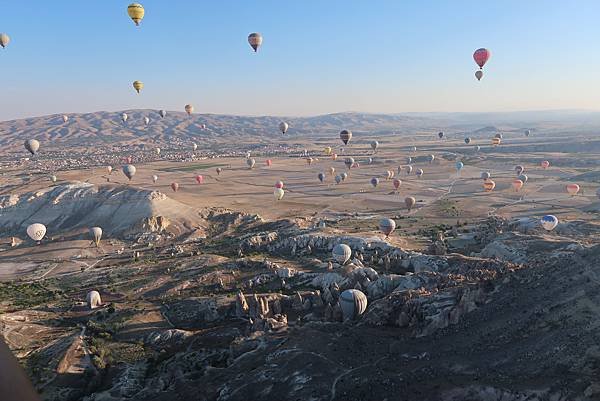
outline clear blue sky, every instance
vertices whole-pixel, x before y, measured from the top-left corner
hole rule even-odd
[[[0,31],[10,34],[12,41],[7,49],[0,49],[0,120],[55,113],[142,108],[181,110],[186,103],[193,103],[197,112],[255,115],[309,115],[343,111],[392,112],[426,111],[494,111],[573,108],[599,109],[600,101],[600,5],[599,1],[527,0],[478,1],[356,0],[252,1],[145,0],[146,17],[137,28],[125,13],[129,1],[31,0],[0,0]],[[471,53],[481,46],[493,51],[481,83],[472,76],[477,69]],[[257,55],[252,52],[246,40],[249,32],[261,31],[265,40]],[[146,84],[141,96],[136,94],[130,84],[137,78]]]

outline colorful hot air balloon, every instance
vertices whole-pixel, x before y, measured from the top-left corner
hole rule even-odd
[[[318,174],[318,178],[321,183],[323,183],[325,178],[325,174],[323,172],[319,172]]]
[[[407,208],[408,212],[409,210],[409,213],[416,203],[416,199],[414,197],[410,197],[410,196],[405,198],[405,204]]]
[[[283,197],[285,193],[285,191],[281,188],[276,188],[274,191],[274,196],[277,201],[281,200]]]
[[[352,132],[348,130],[342,130],[340,133],[340,138],[344,144],[345,145],[347,145],[351,139],[352,137]]]
[[[189,104],[186,104],[184,108],[185,112],[189,115],[191,115],[193,113],[194,109],[193,105]]]
[[[98,227],[91,227],[90,230],[90,234],[96,246],[97,247],[98,247],[103,233],[102,228]]]
[[[485,192],[492,192],[496,185],[494,181],[487,179],[489,180],[484,181],[483,185]]]
[[[338,156],[336,153],[333,153],[332,156],[332,160],[335,160],[333,161],[337,160]]]
[[[379,228],[382,233],[385,234],[386,238],[395,230],[396,226],[396,224],[394,220],[387,218],[385,218],[380,220],[379,224]]]
[[[127,11],[129,16],[138,27],[140,23],[144,17],[145,11],[142,5],[138,3],[133,3],[128,6]]]
[[[492,145],[496,146],[500,144],[501,143],[501,139],[499,138],[494,137],[493,139],[492,137]]]
[[[267,159],[265,162],[266,166],[268,167],[272,166],[272,161],[271,159]]]
[[[379,179],[377,177],[373,177],[370,181],[370,182],[373,187],[377,187],[379,183]]]
[[[329,147],[325,147],[323,151],[325,155],[329,156],[330,155],[332,154],[332,148],[328,146]]]
[[[417,169],[416,174],[417,178],[421,178],[424,173],[425,172],[421,169]]]
[[[393,180],[393,185],[396,191],[397,190],[398,190],[402,183],[402,181],[401,180],[396,178],[396,179]]]
[[[503,137],[502,133],[496,133],[494,137],[502,140],[503,138]]]
[[[478,70],[475,72],[475,76],[478,81],[480,81],[482,79],[483,75],[483,71],[482,70]]]
[[[557,226],[559,221],[558,220],[556,216],[552,215],[546,215],[541,218],[541,224],[544,229],[548,231],[552,231]]]
[[[577,184],[572,184],[572,183],[566,185],[566,191],[567,191],[569,195],[573,196],[577,194],[579,192],[580,188],[581,187]]]
[[[490,51],[484,48],[479,48],[481,49],[478,49],[474,52],[473,57],[477,65],[482,69],[490,57],[491,55]]]
[[[179,184],[176,182],[172,182],[174,183],[170,183],[172,184],[170,185],[173,191],[173,192],[177,192],[179,188]]]
[[[35,155],[39,149],[40,145],[39,141],[38,141],[34,139],[29,139],[31,140],[26,140],[24,143],[24,147],[33,155]]]
[[[40,223],[35,223],[30,225],[29,225],[26,230],[28,235],[33,241],[37,241],[39,243],[44,237],[46,233],[46,226]]]
[[[394,171],[390,170],[389,169],[386,173],[386,179],[389,180],[393,178],[395,174]]]
[[[140,93],[141,89],[143,89],[144,85],[141,81],[137,80],[135,81],[134,81],[132,85],[138,94]]]
[[[8,35],[4,33],[0,33],[0,45],[3,49],[4,48],[8,45],[10,41],[10,37]]]
[[[132,177],[135,175],[136,171],[136,167],[130,164],[126,164],[128,165],[123,166],[122,170],[125,176],[131,181]]]
[[[288,131],[289,125],[288,123],[284,122],[280,122],[279,125],[279,130],[280,130],[282,134],[284,134]]]
[[[515,179],[512,183],[512,186],[515,191],[516,192],[517,192],[523,187],[524,183],[524,182],[519,179]]]
[[[541,166],[543,169],[547,169],[550,165],[550,162],[546,160],[545,160],[541,162]]]
[[[197,175],[196,178],[196,182],[199,184],[203,184],[204,180],[204,177],[201,175]]]
[[[260,33],[250,33],[248,37],[248,42],[256,53],[258,49],[262,44],[263,39]]]
[[[485,171],[487,172],[483,172],[481,173],[481,177],[483,180],[487,180],[490,179],[491,175],[490,172],[489,172]]]
[[[282,188],[284,187],[284,183],[281,181],[277,181],[275,184],[275,188]]]

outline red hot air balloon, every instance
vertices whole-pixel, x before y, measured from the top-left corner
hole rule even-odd
[[[270,167],[272,165],[272,161],[271,159],[267,159],[265,163],[266,163],[266,166]]]
[[[490,57],[491,55],[490,51],[484,48],[479,48],[481,49],[478,49],[474,52],[473,57],[477,65],[482,69]]]
[[[201,175],[197,175],[196,178],[196,180],[198,184],[202,184],[204,180],[203,176]]]
[[[397,178],[393,180],[393,185],[396,190],[398,190],[402,182],[401,181],[401,180],[397,179]]]
[[[179,184],[175,182],[173,182],[172,184],[171,182],[171,187],[174,192],[177,192],[179,188]]]
[[[284,185],[285,184],[281,181],[277,181],[275,185],[275,188],[280,189],[282,189]]]

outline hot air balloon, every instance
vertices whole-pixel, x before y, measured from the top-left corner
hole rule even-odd
[[[166,112],[165,110],[160,110],[159,113],[160,117],[163,118],[165,117],[167,113]]]
[[[397,169],[397,174],[399,175],[402,171],[402,166],[398,166]]]
[[[138,3],[133,3],[128,6],[127,11],[129,16],[138,27],[140,23],[144,17],[145,11],[142,5]]]
[[[125,176],[131,181],[132,177],[135,175],[136,171],[136,167],[130,164],[126,164],[128,165],[123,166],[122,170]]]
[[[161,151],[162,150],[158,147],[154,149],[156,150],[155,151],[156,155],[160,155]]]
[[[486,171],[487,172],[483,172],[481,173],[481,177],[483,180],[487,180],[490,179],[491,175],[490,173]]]
[[[38,141],[34,139],[29,139],[31,140],[26,140],[24,143],[24,147],[33,155],[35,155],[39,149],[40,145],[39,141]]]
[[[98,247],[103,233],[102,228],[98,227],[94,227],[90,228],[90,234],[96,246]]]
[[[431,163],[435,160],[435,155],[431,154],[428,159],[430,164]]]
[[[406,197],[405,200],[405,204],[409,212],[410,212],[412,208],[416,203],[416,199],[413,197]]]
[[[170,183],[172,184],[170,185],[173,191],[173,192],[177,192],[179,188],[179,184],[176,182],[172,182],[174,183]]]
[[[394,220],[388,218],[384,218],[380,220],[379,224],[379,228],[382,233],[385,234],[386,238],[395,230],[396,226],[396,224]]]
[[[496,133],[494,137],[495,138],[497,138],[501,140],[503,139],[503,137],[502,133]]]
[[[491,55],[490,51],[484,48],[479,48],[481,49],[478,49],[474,52],[473,57],[477,65],[482,69],[490,57]]]
[[[376,153],[377,149],[379,145],[379,142],[376,140],[375,140],[371,142],[370,145],[373,151]]]
[[[579,192],[580,188],[581,187],[577,184],[567,184],[566,187],[566,191],[567,191],[569,195],[573,196],[577,194]]]
[[[57,180],[57,179],[56,175],[52,175],[51,174],[50,179],[54,184]]]
[[[332,152],[332,148],[328,146],[329,147],[325,147],[323,151],[325,155],[330,156]]]
[[[475,148],[475,152],[479,152],[481,149],[481,148],[478,144]]]
[[[309,166],[312,165],[313,161],[313,158],[312,157],[308,157],[307,159],[306,157],[306,161]]]
[[[546,160],[545,160],[541,162],[541,166],[543,169],[547,169],[550,165],[550,162]]]
[[[485,192],[492,192],[496,185],[494,181],[487,179],[489,180],[484,181],[483,185]]]
[[[222,168],[218,167],[216,169],[217,175],[220,175],[221,171],[222,173]]]
[[[346,165],[347,169],[350,169],[354,163],[355,162],[353,158],[351,157],[349,157],[344,160],[344,164]]]
[[[377,187],[377,186],[379,183],[379,179],[377,177],[373,177],[370,181],[370,182],[373,187]]]
[[[421,178],[421,177],[424,173],[425,172],[421,169],[417,169],[416,174],[417,177],[420,178]]]
[[[330,167],[329,169],[330,175],[331,175],[333,176],[335,172],[335,168],[334,167]]]
[[[470,137],[466,137],[464,140],[464,141],[467,145],[470,144],[471,140],[471,139]]]
[[[519,179],[515,179],[512,183],[512,186],[515,191],[516,192],[517,192],[523,187],[524,183],[524,182]]]
[[[268,167],[272,166],[272,161],[271,159],[267,159],[265,162],[266,166]]]
[[[280,122],[279,125],[279,129],[283,135],[284,134],[287,132],[287,131],[289,127],[288,123],[284,122]]]
[[[528,176],[524,174],[520,174],[518,177],[518,179],[519,179],[525,183],[527,183],[528,179]]]
[[[192,143],[192,148],[194,152],[197,150],[198,146],[196,143]]]
[[[492,145],[496,146],[500,144],[501,143],[501,139],[499,138],[494,137],[493,139],[492,137]]]
[[[343,182],[344,181],[347,179],[348,175],[346,172],[344,172],[340,174],[340,176]]]
[[[395,173],[393,172],[395,171],[389,170],[386,172],[387,176],[386,174],[386,179],[389,180],[393,178]]]
[[[525,132],[525,136],[528,137],[530,136],[531,132],[528,128]]]
[[[552,231],[558,224],[558,220],[556,216],[552,215],[546,215],[541,218],[541,224],[544,229],[548,231]]]
[[[68,121],[69,117],[67,115],[63,115],[62,118],[64,123],[66,123]]]
[[[128,119],[128,115],[126,113],[122,113],[121,118],[124,123],[126,123],[127,119]]]
[[[337,160],[338,156],[336,153],[333,153],[332,156],[332,158],[334,161]]]
[[[275,188],[282,188],[284,187],[284,183],[281,181],[277,181],[275,184]]]
[[[137,93],[139,94],[144,85],[141,81],[137,80],[132,83],[134,84],[132,84]]]
[[[342,265],[343,265],[350,259],[352,252],[351,248],[348,245],[344,244],[336,244],[332,250],[332,255],[334,260],[338,263]]]
[[[444,133],[443,132],[439,132],[438,135],[439,139],[442,139],[444,137]]]
[[[199,184],[203,184],[204,180],[204,177],[201,175],[197,175],[196,178],[196,182]]]
[[[194,109],[193,105],[189,104],[186,104],[184,108],[186,113],[189,115],[191,115],[193,113]]]
[[[86,298],[86,302],[89,309],[94,309],[102,306],[102,303],[100,295],[98,291],[91,291],[87,293]]]
[[[150,118],[146,116],[144,118],[144,123],[147,127],[148,126],[150,122]]]
[[[347,145],[351,139],[352,137],[352,132],[348,130],[342,130],[340,133],[340,138],[344,144],[345,145]]]
[[[455,167],[458,173],[460,173],[460,172],[464,166],[464,163],[460,161],[457,161],[455,165]]]
[[[283,197],[285,193],[285,191],[281,188],[275,188],[274,192],[274,196],[277,201],[281,200]]]
[[[263,39],[260,33],[250,33],[248,37],[248,42],[256,53],[258,49],[262,44]]]
[[[412,173],[413,169],[414,168],[410,165],[408,165],[406,166],[407,174],[408,175],[410,175]]]
[[[396,179],[393,180],[393,185],[396,191],[397,190],[398,190],[400,186],[402,183],[402,181],[401,180],[396,178]]]
[[[336,184],[340,184],[342,181],[342,179],[340,175],[336,175],[335,178],[335,180]]]
[[[349,289],[344,291],[340,294],[339,301],[344,321],[349,321],[354,320],[361,316],[366,310],[368,302],[365,294],[359,290],[355,289]]]
[[[255,163],[255,159],[251,158],[249,159],[247,159],[247,164],[250,170],[251,169],[254,167]]]
[[[319,172],[318,174],[318,178],[321,183],[323,183],[325,178],[325,174],[323,172]]]
[[[417,152],[417,148],[418,147],[414,146],[412,148],[413,153]]]
[[[158,176],[157,175],[153,175],[152,177],[153,183],[156,183],[158,179]]]
[[[28,235],[33,241],[37,241],[39,243],[44,237],[46,233],[46,226],[40,223],[35,223],[30,225],[29,225],[26,230]]]
[[[523,173],[524,171],[524,167],[520,165],[516,165],[514,169],[517,175],[519,175]]]
[[[478,81],[480,81],[482,79],[483,75],[483,71],[482,70],[478,70],[475,72],[475,76]]]
[[[10,41],[10,37],[8,35],[4,33],[0,33],[0,45],[3,49],[4,48],[8,45]]]

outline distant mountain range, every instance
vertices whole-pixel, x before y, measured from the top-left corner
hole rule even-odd
[[[76,146],[130,144],[146,141],[161,143],[187,142],[194,140],[215,143],[226,141],[237,142],[266,142],[282,138],[277,126],[283,119],[291,125],[286,137],[291,138],[301,136],[328,136],[346,128],[358,133],[368,133],[374,135],[406,135],[418,132],[433,132],[442,131],[471,133],[530,129],[547,130],[574,129],[588,130],[600,128],[600,113],[576,110],[495,113],[423,113],[379,114],[348,112],[305,117],[245,116],[209,114],[194,114],[190,116],[182,112],[168,112],[165,118],[160,117],[157,110],[125,110],[117,112],[99,112],[79,114],[68,114],[69,120],[65,123],[60,115],[52,115],[0,122],[0,144],[5,150],[21,145],[25,139],[35,138],[50,146]],[[127,113],[128,119],[125,124],[121,119],[122,112]],[[150,117],[149,125],[145,126],[144,117]]]

